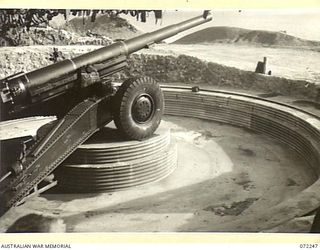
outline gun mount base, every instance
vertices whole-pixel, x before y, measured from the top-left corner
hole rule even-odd
[[[93,135],[90,139],[80,146],[77,149],[54,173],[59,184],[54,192],[63,193],[84,193],[113,192],[132,188],[142,185],[161,180],[173,172],[177,164],[177,151],[175,141],[171,140],[171,134],[168,128],[160,126],[155,133],[149,138],[142,141],[129,141],[119,138],[117,131],[111,124]]]

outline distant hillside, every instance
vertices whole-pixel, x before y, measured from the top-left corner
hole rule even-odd
[[[320,42],[316,41],[305,40],[300,38],[296,37],[280,32],[265,31],[259,30],[251,30],[239,28],[229,27],[212,27],[201,30],[183,37],[174,42],[176,44],[187,44],[222,43],[229,43],[252,44],[274,46],[320,46]]]
[[[88,30],[93,33],[105,36],[110,38],[114,40],[117,39],[127,39],[135,36],[142,32],[139,31],[125,19],[118,17],[109,17],[105,15],[97,16],[95,22],[91,22],[90,17],[81,18],[83,17],[77,17],[69,21],[67,25],[63,26],[62,28],[68,31],[73,32],[79,35],[83,36],[87,35]]]

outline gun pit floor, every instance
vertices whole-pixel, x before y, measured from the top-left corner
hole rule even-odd
[[[2,232],[19,217],[29,213],[38,213],[55,216],[63,219],[69,232],[172,232],[189,231],[193,232],[206,231],[216,232],[221,231],[227,232],[238,231],[258,231],[262,228],[273,231],[290,232],[307,232],[311,225],[311,219],[300,220],[275,228],[268,228],[268,220],[258,220],[264,212],[282,201],[295,195],[313,183],[316,179],[315,175],[305,162],[283,144],[267,137],[244,129],[228,125],[196,119],[185,118],[170,116],[165,116],[162,122],[162,126],[170,128],[171,134],[178,144],[178,165],[174,172],[164,179],[128,190],[111,193],[87,194],[74,194],[48,193],[31,199],[21,206],[12,209],[1,218],[0,227]]]

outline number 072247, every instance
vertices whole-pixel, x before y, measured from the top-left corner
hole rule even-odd
[[[314,249],[319,247],[319,244],[315,244],[317,243],[313,244],[300,244],[300,248],[303,249]]]

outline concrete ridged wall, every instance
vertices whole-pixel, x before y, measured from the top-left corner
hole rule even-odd
[[[273,102],[252,96],[228,92],[206,90],[202,89],[198,92],[192,92],[190,87],[177,87],[163,86],[165,101],[165,114],[170,115],[198,118],[225,123],[246,128],[256,132],[265,134],[287,145],[303,158],[310,167],[305,171],[314,171],[317,181],[296,196],[282,202],[275,207],[275,209],[281,210],[281,214],[285,211],[287,213],[281,221],[288,220],[295,217],[301,216],[315,209],[320,206],[320,182],[319,178],[320,170],[320,119],[311,114],[295,108],[282,104]],[[276,219],[270,227],[276,226]]]

